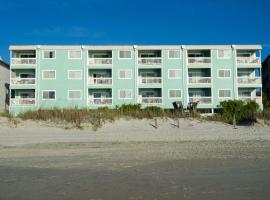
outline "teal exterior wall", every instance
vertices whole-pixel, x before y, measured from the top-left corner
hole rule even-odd
[[[106,106],[111,108],[125,104],[134,104],[139,102],[142,91],[149,90],[157,91],[158,96],[162,98],[162,103],[156,105],[165,108],[173,108],[172,102],[177,101],[181,101],[186,108],[190,100],[189,93],[196,90],[208,91],[204,95],[212,97],[212,102],[208,104],[199,104],[197,108],[203,108],[212,109],[217,108],[220,102],[224,100],[219,98],[218,94],[220,89],[227,89],[231,90],[231,95],[230,99],[237,99],[239,89],[243,88],[250,88],[254,95],[257,88],[261,88],[261,84],[251,84],[244,86],[239,86],[237,82],[237,72],[241,69],[250,69],[253,75],[256,68],[260,69],[260,65],[237,65],[236,50],[227,46],[231,53],[230,58],[218,58],[218,50],[214,46],[205,48],[211,52],[211,63],[203,64],[189,64],[187,56],[190,49],[186,46],[177,46],[168,48],[160,46],[153,47],[150,49],[161,52],[162,63],[153,65],[139,64],[138,59],[138,52],[143,50],[143,46],[138,48],[131,46],[126,46],[108,49],[104,48],[102,52],[108,52],[112,59],[112,64],[105,65],[93,64],[89,64],[88,58],[92,57],[95,51],[101,52],[102,51],[80,46],[73,47],[77,50],[82,50],[82,55],[81,59],[68,59],[68,51],[73,49],[59,46],[51,46],[50,50],[55,51],[56,59],[43,59],[42,52],[49,49],[42,46],[24,52],[36,52],[36,65],[27,64],[13,65],[11,63],[11,68],[17,78],[20,73],[34,72],[36,79],[36,85],[11,85],[11,89],[16,91],[15,98],[19,98],[19,94],[20,90],[30,89],[35,91],[35,95],[36,101],[35,105],[10,105],[10,112],[17,113],[30,109],[46,108],[51,109],[56,108],[97,108],[101,106]],[[91,105],[89,99],[93,92],[99,92],[107,91],[111,92],[112,104],[108,105]],[[107,73],[112,79],[112,84],[106,85],[93,85],[89,83],[89,77],[98,72]],[[162,79],[160,84],[139,84],[139,76],[141,72],[154,72]],[[210,76],[211,82],[206,84],[205,83],[189,84],[189,72],[199,72],[203,70],[203,76]],[[56,92],[56,100],[46,100],[42,99],[42,91],[47,91],[51,90]],[[42,74],[44,70],[56,70],[56,79],[44,80]],[[74,80],[68,78],[68,70],[80,70],[83,78]],[[74,100],[68,99],[68,90],[81,91],[81,98]],[[229,69],[231,73],[230,78],[222,78],[218,77],[218,69]],[[119,74],[120,70],[131,70],[131,78],[120,79]],[[127,90],[132,92],[131,98],[125,99],[120,98],[120,90]],[[131,58],[121,59],[118,54],[122,50],[131,51]],[[181,97],[169,98],[169,90],[181,90]],[[173,49],[180,51],[180,57],[171,59],[168,52]],[[169,78],[169,70],[180,70],[180,76],[176,78]],[[12,56],[17,57],[20,55],[20,50],[15,50]]]

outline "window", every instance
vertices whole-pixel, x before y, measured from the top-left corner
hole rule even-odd
[[[218,70],[218,77],[221,78],[230,78],[231,76],[231,70],[227,69],[222,69]]]
[[[180,79],[181,77],[181,70],[179,69],[169,69],[168,72],[169,72],[168,75],[169,79]]]
[[[56,79],[56,71],[54,70],[43,70],[42,73],[43,71],[42,75],[43,79]]]
[[[181,90],[177,89],[170,89],[169,92],[169,98],[181,98]]]
[[[119,70],[119,79],[131,79],[132,78],[131,75],[131,70]]]
[[[76,100],[81,99],[81,91],[79,90],[69,90],[68,93],[68,99],[71,100]]]
[[[222,49],[218,50],[218,53],[217,51],[218,56],[217,57],[222,59],[226,58],[230,58],[231,56],[231,50],[220,50]]]
[[[42,91],[42,99],[45,100],[55,100],[56,98],[56,92],[54,91]]]
[[[219,98],[230,98],[231,96],[231,90],[229,89],[220,89],[219,92],[218,96],[219,94]]]
[[[132,99],[132,90],[126,90],[122,89],[124,90],[119,90],[119,98],[122,99]]]
[[[170,59],[179,59],[180,57],[180,50],[169,50],[168,57]]]
[[[68,79],[82,79],[82,71],[80,70],[68,70]]]
[[[81,50],[69,50],[68,53],[68,58],[71,59],[81,59],[82,58],[82,54]]]
[[[56,52],[51,50],[46,50],[44,51],[43,52],[43,59],[55,59],[56,57]]]
[[[119,51],[119,58],[122,59],[131,59],[131,51]]]

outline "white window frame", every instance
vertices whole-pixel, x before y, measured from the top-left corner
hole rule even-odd
[[[232,51],[229,49],[218,49],[217,52],[217,58],[220,59],[230,59],[232,56]],[[230,51],[230,53],[231,55],[227,57],[221,57],[219,56],[219,52],[218,51],[220,50],[226,51]]]
[[[119,89],[118,92],[119,99],[126,100],[134,99],[133,98],[133,90],[131,89]],[[120,94],[122,90],[123,91],[124,90],[125,91],[130,91],[131,93],[131,97],[129,98],[121,98]]]
[[[56,80],[56,70],[45,69],[43,70],[42,71],[42,80]],[[44,72],[46,71],[54,71],[55,73],[55,78],[44,78]]]
[[[118,58],[121,60],[128,60],[132,59],[132,51],[131,50],[119,50],[118,53]],[[130,52],[131,57],[129,58],[121,58],[120,56],[120,52],[122,51],[126,51]]]
[[[67,92],[67,99],[71,101],[76,100],[82,100],[82,90],[69,90]],[[69,92],[71,92],[74,91],[78,92],[79,91],[80,93],[80,98],[69,98]]]
[[[81,60],[82,58],[82,50],[72,50],[68,50],[68,59],[73,60]],[[80,58],[71,58],[70,56],[70,52],[72,51],[80,51]]]
[[[182,99],[182,90],[180,89],[168,89],[168,99]],[[181,97],[170,97],[170,91],[177,91],[175,90],[179,90],[181,95],[179,96]]]
[[[132,79],[132,70],[130,69],[119,69],[118,74],[118,79],[120,79],[125,80]],[[130,71],[130,78],[121,78],[120,75],[121,70],[122,71]]]
[[[222,100],[227,99],[232,99],[232,89],[228,88],[220,88],[222,89],[218,89],[218,97],[220,99],[224,99]],[[219,92],[222,90],[229,90],[230,92],[230,97],[220,97],[220,93]]]
[[[182,70],[180,69],[168,69],[168,79],[181,79],[182,77],[181,76]],[[180,71],[180,76],[178,77],[170,77],[170,71],[173,71],[171,70],[176,70]]]
[[[218,69],[217,72],[217,78],[222,79],[230,79],[232,77],[231,70],[232,69]],[[230,71],[230,76],[228,77],[220,77],[219,75],[219,71],[222,71],[220,70],[225,70]]]
[[[42,90],[42,100],[47,101],[55,101],[56,99],[56,90]],[[54,92],[55,94],[55,98],[53,99],[44,99],[43,94],[43,92]]]
[[[83,75],[82,72],[82,70],[68,70],[68,80],[82,80]],[[69,73],[72,72],[73,72],[76,71],[74,72],[79,71],[81,74],[81,76],[78,78],[70,78]]]
[[[168,59],[179,59],[177,60],[181,59],[181,50],[175,49],[170,49],[172,50],[168,50]],[[179,53],[179,57],[178,58],[174,58],[170,57],[170,51],[178,51]]]
[[[56,59],[56,50],[42,50],[42,59],[48,60],[52,60]],[[44,56],[44,52],[46,52],[47,51],[53,51],[55,56],[54,58],[45,58]]]

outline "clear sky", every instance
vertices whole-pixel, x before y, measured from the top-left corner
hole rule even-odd
[[[27,44],[79,44],[102,44],[175,44],[262,44],[264,49],[263,52],[263,58],[270,53],[270,0],[194,0],[190,1],[172,0],[136,0],[132,1],[124,0],[48,0],[44,1],[34,0],[0,0],[0,12],[1,16],[0,27],[0,54],[7,61],[9,58],[8,46],[12,44],[20,45]]]

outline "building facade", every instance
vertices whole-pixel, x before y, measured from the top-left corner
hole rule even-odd
[[[135,104],[139,103],[143,106],[159,106],[163,108],[172,108],[172,102],[181,101],[185,108],[191,102],[198,102],[198,109],[210,112],[218,106],[221,101],[232,99],[240,99],[244,101],[256,100],[262,108],[261,90],[262,86],[260,73],[261,69],[261,45],[217,45],[193,46],[189,45],[153,46],[135,46],[10,46],[11,55],[10,92],[10,112],[16,113],[39,108],[96,108],[104,106],[112,108],[124,104]]]
[[[269,100],[270,98],[270,55],[263,61],[262,66],[262,80],[263,92],[268,98]]]
[[[1,57],[0,58],[0,112],[2,112],[6,110],[8,110],[9,98],[9,89],[10,75],[9,77],[10,72],[10,68],[8,64],[3,61]]]

